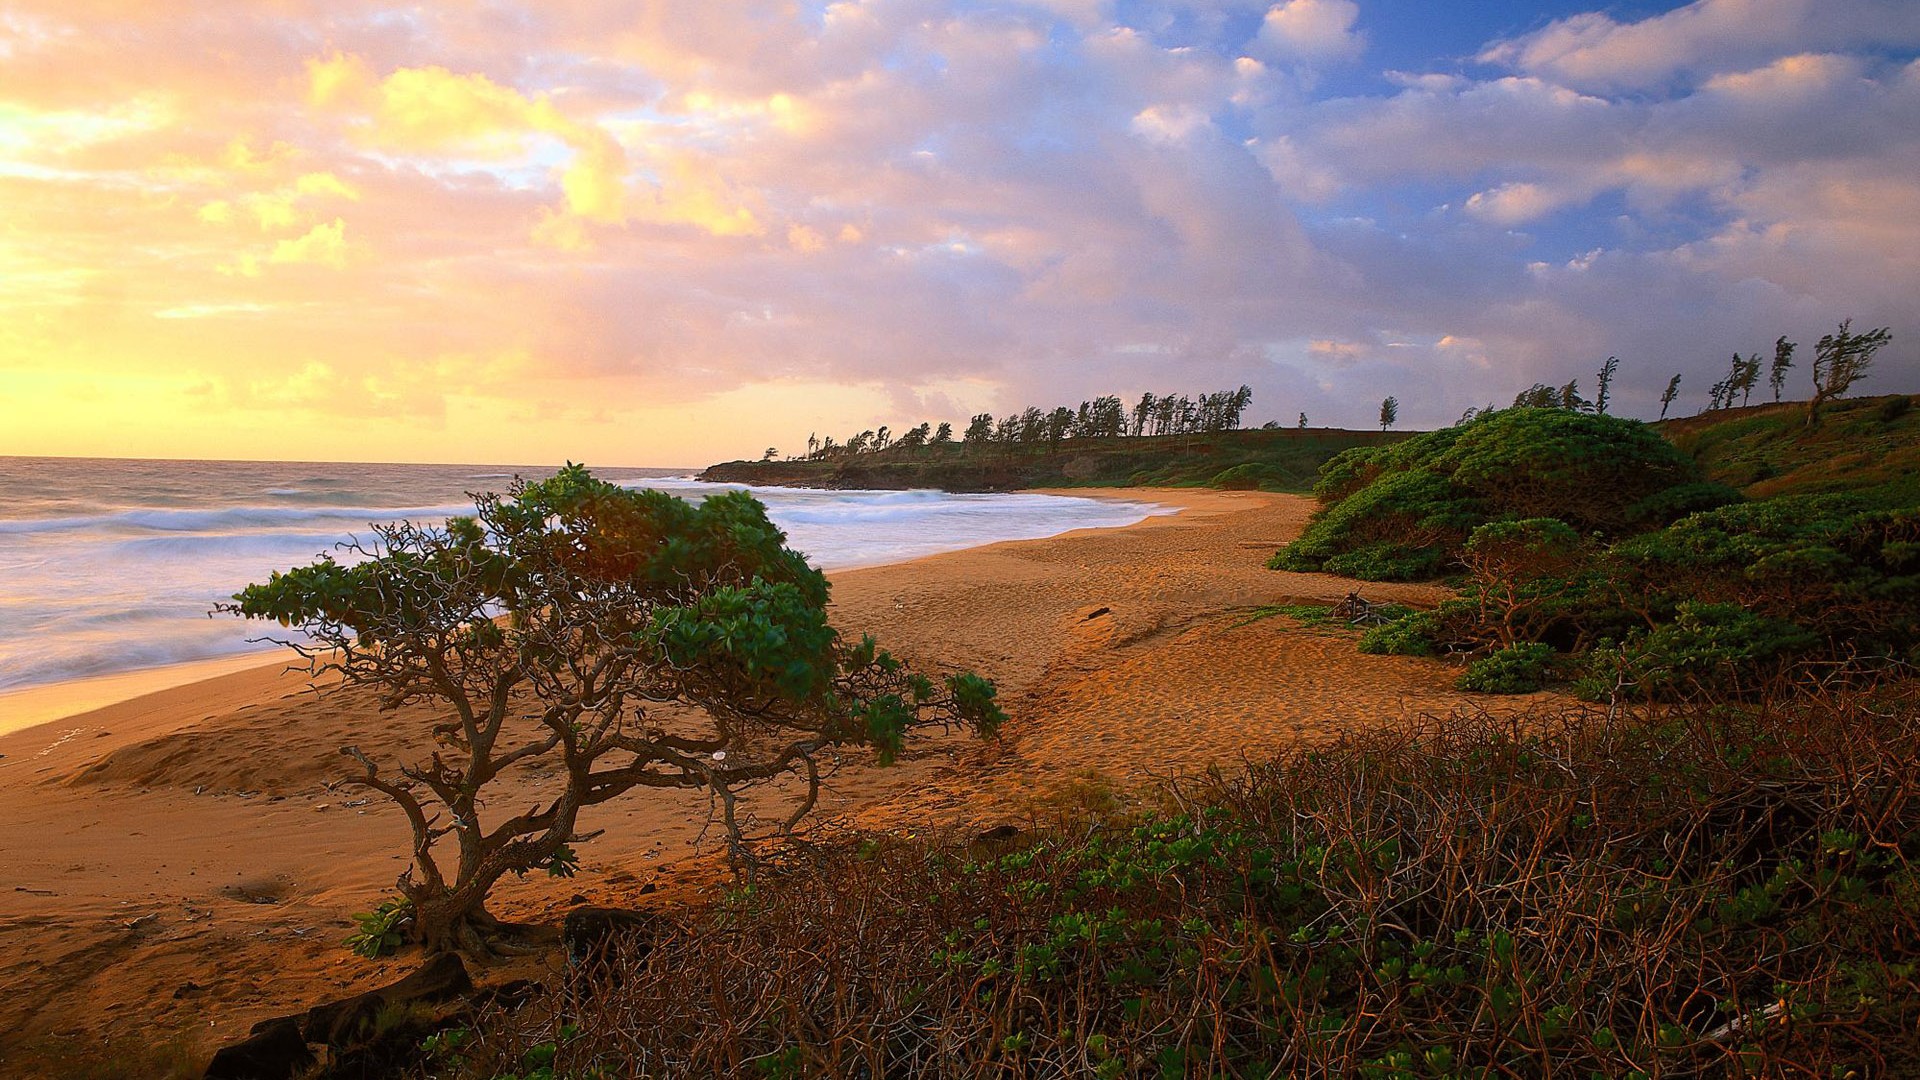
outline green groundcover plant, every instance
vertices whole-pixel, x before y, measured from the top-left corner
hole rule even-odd
[[[548,996],[466,1022],[456,1046],[422,1063],[420,1074],[454,1078],[697,1075],[760,1077],[1450,1077],[1893,1076],[1920,1064],[1920,875],[1920,702],[1910,681],[1867,691],[1799,692],[1764,702],[1627,710],[1575,709],[1502,719],[1467,713],[1347,734],[1331,744],[1301,745],[1240,775],[1177,782],[1151,812],[1042,822],[1010,841],[857,839],[815,850],[713,908],[690,912],[641,950],[553,978]]]

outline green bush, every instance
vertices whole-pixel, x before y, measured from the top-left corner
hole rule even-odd
[[[1322,572],[1369,581],[1410,581],[1430,578],[1442,570],[1439,554],[1430,550],[1391,544],[1378,544],[1358,550],[1339,554],[1328,559],[1322,567]]]
[[[1387,472],[1355,493],[1323,509],[1303,535],[1280,552],[1271,564],[1278,569],[1334,573],[1366,580],[1410,580],[1434,576],[1475,525],[1486,519],[1486,508],[1475,499],[1456,490],[1443,475],[1427,470]]]
[[[1727,488],[1700,484],[1694,463],[1644,424],[1619,418],[1555,409],[1520,409],[1495,412],[1457,426],[1421,435],[1390,446],[1345,451],[1323,466],[1315,492],[1324,505],[1307,531],[1269,564],[1279,569],[1334,572],[1371,580],[1402,580],[1443,574],[1476,526],[1502,520],[1555,518],[1576,532],[1617,534],[1657,527],[1682,514],[1734,498]]]
[[[1828,643],[1829,652],[1900,655],[1920,640],[1920,509],[1873,510],[1848,495],[1795,496],[1732,505],[1690,516],[1666,528],[1616,545],[1608,561],[1624,595],[1637,597],[1649,624],[1669,622],[1683,602],[1732,605],[1803,627]]]
[[[1456,682],[1456,687],[1466,691],[1493,694],[1517,694],[1534,692],[1543,688],[1550,680],[1559,655],[1551,646],[1535,642],[1520,642],[1473,661]]]
[[[377,958],[392,954],[404,943],[406,933],[415,917],[411,901],[402,896],[384,901],[374,911],[352,914],[358,928],[344,941],[351,951],[366,958]]]
[[[1314,496],[1326,504],[1346,497],[1367,484],[1380,472],[1379,461],[1390,448],[1378,447],[1355,447],[1336,455],[1320,467],[1318,480],[1313,489]]]
[[[1281,466],[1263,462],[1247,462],[1220,471],[1208,481],[1208,486],[1224,490],[1280,490],[1293,484],[1296,478]]]
[[[1784,661],[1813,649],[1819,642],[1818,636],[1791,622],[1759,614],[1738,605],[1686,601],[1679,604],[1673,620],[1628,643],[1621,652],[1624,672],[1639,691],[1659,696],[1705,691],[1724,693],[1750,689],[1777,672]]]
[[[1697,480],[1695,464],[1649,426],[1637,421],[1560,409],[1508,409],[1463,425],[1458,439],[1432,465],[1505,516],[1558,518],[1580,530],[1614,532],[1636,525],[1631,508],[1658,492]]]
[[[1439,615],[1430,611],[1412,613],[1395,620],[1371,628],[1362,635],[1357,648],[1364,654],[1385,655],[1430,656],[1440,651],[1436,640],[1442,630]]]
[[[1744,501],[1744,496],[1735,488],[1717,482],[1702,481],[1682,484],[1659,490],[1640,500],[1626,510],[1630,522],[1653,527],[1678,520],[1691,514],[1710,510]]]

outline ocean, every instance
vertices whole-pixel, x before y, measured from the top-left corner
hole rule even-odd
[[[467,492],[504,491],[514,476],[550,476],[553,466],[512,466],[168,461],[0,457],[0,691],[253,652],[271,654],[273,647],[247,641],[262,628],[229,616],[208,617],[210,606],[275,570],[303,564],[376,521],[438,522],[472,508]],[[835,491],[753,488],[796,549],[827,570],[886,563],[1003,540],[1037,538],[1075,529],[1124,525],[1161,511],[1152,505],[1031,494],[955,495],[932,491]],[[695,499],[734,486],[700,483],[684,468],[595,468],[595,475],[627,486],[647,486]]]

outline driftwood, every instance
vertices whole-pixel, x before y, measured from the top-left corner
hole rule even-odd
[[[1332,608],[1330,614],[1335,617],[1346,618],[1351,626],[1382,624],[1388,621],[1388,617],[1377,610],[1378,606],[1364,599],[1357,591],[1348,593],[1344,599]]]

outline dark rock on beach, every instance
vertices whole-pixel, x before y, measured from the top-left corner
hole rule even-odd
[[[215,1054],[204,1075],[205,1080],[286,1080],[313,1066],[317,1060],[302,1034],[298,1018],[289,1016],[267,1020],[255,1025],[247,1039],[221,1049]]]

